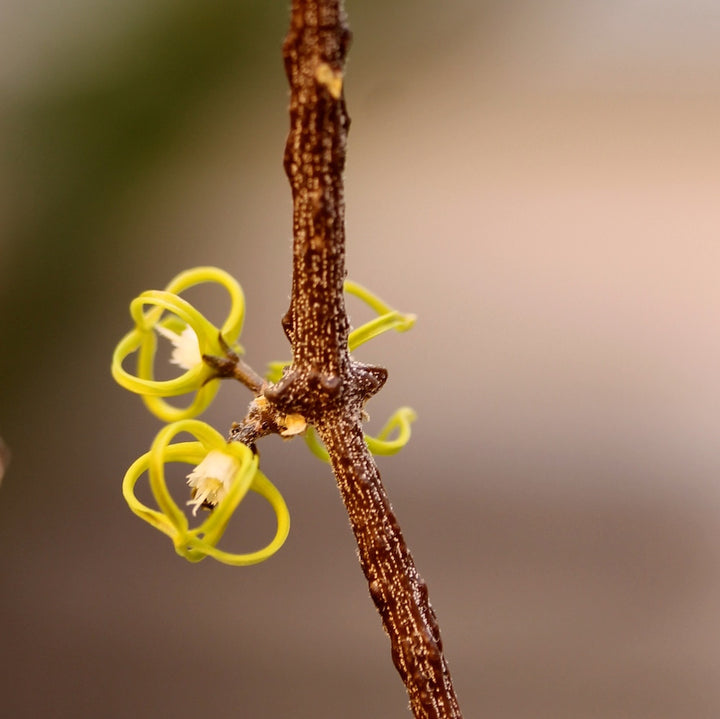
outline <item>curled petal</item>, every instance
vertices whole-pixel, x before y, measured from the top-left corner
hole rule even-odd
[[[377,313],[378,317],[352,331],[348,339],[349,349],[352,351],[365,342],[389,330],[394,329],[399,332],[407,331],[413,326],[416,320],[416,316],[412,314],[403,314],[393,309],[382,300],[358,283],[346,279],[344,286],[345,291],[363,301]]]
[[[382,300],[361,285],[350,280],[345,280],[344,285],[345,292],[358,298],[367,304],[379,316],[350,332],[348,339],[348,345],[351,352],[361,345],[373,338],[383,333],[393,329],[399,332],[405,332],[413,327],[417,319],[415,314],[405,314],[393,309]],[[267,381],[274,384],[282,378],[284,368],[290,364],[289,362],[276,361],[268,364],[266,375]]]
[[[411,435],[411,423],[417,419],[416,413],[410,407],[402,407],[395,412],[390,418],[377,437],[366,436],[365,439],[371,452],[376,455],[392,455],[397,453],[409,442]],[[396,434],[395,439],[388,439],[392,434]]]
[[[258,458],[248,447],[237,442],[226,442],[222,436],[206,424],[195,420],[183,420],[166,426],[156,436],[150,451],[140,457],[128,470],[123,481],[123,495],[134,513],[170,537],[178,554],[193,562],[197,562],[208,556],[224,563],[239,566],[261,562],[276,552],[284,542],[289,532],[289,514],[283,498],[274,486],[257,468]],[[250,553],[236,554],[218,549],[216,545],[221,538],[233,513],[248,491],[253,491],[266,498],[276,513],[277,527],[274,538],[264,548]],[[167,462],[179,462],[197,466],[201,477],[218,473],[218,467],[222,467],[223,493],[214,495],[218,506],[199,526],[191,529],[186,516],[171,496],[166,483],[164,467]],[[147,471],[152,493],[159,509],[152,509],[141,502],[135,494],[136,482]],[[197,437],[197,442],[171,442],[179,432],[187,432]]]
[[[393,311],[382,315],[366,323],[351,332],[348,338],[348,343],[350,351],[379,335],[393,329],[399,332],[404,332],[411,328],[414,324],[416,320],[416,316],[411,314],[402,314],[396,311]]]
[[[215,377],[215,370],[202,362],[202,355],[225,355],[225,345],[235,345],[241,331],[244,318],[244,296],[239,285],[230,275],[219,269],[211,267],[199,267],[176,276],[163,291],[152,290],[143,293],[131,302],[130,310],[135,326],[118,344],[113,354],[112,373],[116,381],[125,388],[140,395],[150,411],[164,421],[173,421],[196,416],[206,409],[217,392],[218,382],[211,382]],[[227,289],[231,302],[230,313],[220,330],[178,294],[194,285],[213,282]],[[185,370],[180,376],[168,380],[155,380],[154,369],[158,334],[171,340],[174,346],[171,362]],[[183,408],[176,407],[162,399],[190,393],[194,395],[189,405]],[[128,356],[137,352],[137,366],[135,375],[124,369],[123,363]]]

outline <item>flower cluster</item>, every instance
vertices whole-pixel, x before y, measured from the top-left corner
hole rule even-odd
[[[121,339],[114,352],[112,362],[112,376],[121,386],[141,396],[148,409],[161,420],[168,422],[198,416],[209,406],[218,390],[219,383],[212,381],[216,372],[201,359],[203,355],[224,355],[226,346],[235,346],[242,329],[245,310],[245,301],[241,286],[227,273],[215,267],[198,267],[177,275],[163,291],[153,290],[144,292],[131,302],[129,311],[136,327]],[[229,293],[231,304],[230,311],[221,329],[217,328],[179,294],[185,290],[203,283],[217,283]],[[185,371],[174,379],[161,381],[154,378],[154,363],[158,335],[170,340],[174,348],[171,361]],[[193,394],[190,404],[180,409],[163,399],[185,394]],[[123,368],[124,359],[137,351],[137,371],[134,376]]]
[[[289,513],[281,494],[258,468],[258,455],[238,441],[227,441],[206,423],[194,419],[208,407],[219,388],[217,367],[204,360],[243,352],[238,342],[244,319],[244,297],[241,287],[228,273],[213,267],[198,267],[179,274],[162,290],[145,291],[129,304],[135,327],[119,341],[112,358],[112,375],[120,385],[140,396],[150,412],[168,424],[155,437],[150,450],[134,462],[123,479],[123,494],[132,512],[170,537],[179,555],[195,563],[208,556],[230,565],[247,565],[265,560],[283,545],[289,530]],[[277,530],[271,542],[260,550],[243,554],[233,554],[216,548],[233,513],[250,490],[266,498],[276,515]],[[349,350],[388,330],[404,331],[413,326],[416,317],[396,312],[362,286],[347,280],[344,289],[362,300],[379,316],[349,333]],[[230,313],[221,327],[217,328],[179,294],[201,283],[217,283],[226,290],[230,298]],[[394,414],[377,437],[365,437],[369,448],[374,454],[394,454],[407,443],[415,413],[403,407]],[[187,515],[173,499],[165,481],[165,464],[184,463],[195,467],[185,478],[192,494],[188,503],[194,518],[202,507],[213,510],[199,525],[192,529]],[[281,435],[288,437],[304,433],[309,447],[320,459],[327,460],[327,453],[316,434],[300,415],[287,415]],[[168,340],[172,346],[170,362],[183,371],[173,379],[161,380],[155,378],[155,359],[159,337]],[[152,510],[136,497],[136,483],[146,473],[157,508]],[[266,379],[270,384],[279,380],[288,363],[272,362]],[[189,404],[181,408],[166,399],[190,394]],[[137,354],[134,374],[122,366],[129,357]],[[196,441],[173,441],[181,432],[192,435]]]
[[[181,420],[165,426],[157,435],[150,450],[135,461],[127,472],[123,481],[123,495],[134,513],[170,537],[178,554],[195,563],[208,556],[227,564],[238,566],[254,564],[267,559],[281,547],[288,535],[290,522],[288,509],[280,493],[258,468],[258,458],[250,448],[238,442],[227,442],[220,434],[203,422],[196,420]],[[268,500],[276,515],[277,527],[275,536],[265,548],[250,553],[234,554],[218,549],[216,545],[222,536],[233,513],[250,489]],[[194,494],[190,501],[195,515],[199,507],[208,505],[216,508],[198,527],[191,529],[185,513],[179,508],[169,492],[165,479],[165,465],[170,462],[180,462],[197,466],[188,476],[188,483]],[[137,480],[147,471],[152,494],[160,510],[150,509],[138,499],[135,493]],[[197,441],[171,443],[172,438],[184,431],[196,437]]]

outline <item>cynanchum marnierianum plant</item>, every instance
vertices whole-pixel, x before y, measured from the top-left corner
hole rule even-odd
[[[215,267],[198,267],[177,275],[164,290],[145,291],[130,303],[130,314],[136,326],[119,341],[112,358],[112,375],[121,386],[139,395],[151,413],[168,424],[156,435],[149,451],[137,459],[128,470],[122,483],[123,494],[132,512],[170,537],[178,554],[195,563],[208,556],[235,566],[254,564],[268,558],[282,546],[289,532],[289,511],[280,493],[258,468],[258,454],[242,442],[227,440],[205,422],[194,419],[208,407],[219,389],[218,358],[243,353],[238,341],[244,320],[245,302],[241,286],[227,273]],[[267,499],[276,515],[277,528],[273,540],[260,550],[239,555],[216,548],[233,513],[250,490]],[[387,330],[405,331],[413,327],[415,316],[399,313],[356,282],[346,281],[345,291],[366,303],[378,316],[350,333],[348,343],[350,351]],[[204,283],[220,284],[230,296],[230,312],[220,328],[216,327],[180,295],[189,288]],[[375,454],[395,454],[409,441],[414,412],[405,406],[394,413],[377,437],[365,436],[369,449]],[[191,491],[190,507],[194,518],[199,508],[212,510],[199,525],[191,529],[187,514],[174,501],[165,480],[165,465],[174,462],[195,466],[185,479]],[[300,415],[286,416],[282,437],[304,434],[309,447],[316,456],[327,461],[327,453],[316,434]],[[159,337],[172,342],[171,362],[184,372],[169,380],[155,380],[155,358]],[[134,493],[138,481],[146,472],[157,509],[146,506]],[[272,362],[266,376],[267,386],[279,381],[288,362]],[[181,395],[192,395],[188,405],[180,408],[166,400]],[[137,354],[135,375],[123,368],[123,362],[132,354]],[[181,433],[193,435],[195,441],[172,441]]]

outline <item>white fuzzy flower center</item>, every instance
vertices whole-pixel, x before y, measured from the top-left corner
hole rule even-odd
[[[188,325],[178,334],[167,328],[160,325],[156,325],[156,329],[158,333],[170,341],[173,345],[173,349],[170,362],[186,370],[188,370],[202,363],[202,356],[200,351],[198,337],[194,330]]]
[[[193,489],[193,498],[186,503],[193,507],[193,515],[197,515],[197,510],[204,505],[215,506],[225,497],[230,488],[232,481],[240,466],[239,461],[232,456],[218,450],[211,450],[205,458],[187,477],[187,485]]]

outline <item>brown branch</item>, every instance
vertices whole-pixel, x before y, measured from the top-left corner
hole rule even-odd
[[[323,369],[322,385],[329,391],[335,390],[347,359],[347,336],[349,329],[343,298],[345,240],[343,175],[349,120],[342,91],[344,62],[350,39],[340,2],[294,2],[292,6],[291,26],[283,47],[286,71],[291,87],[290,112],[290,131],[286,146],[284,162],[293,195],[293,235],[294,239],[292,301],[283,323],[292,345],[295,370],[310,371],[314,368]]]
[[[437,719],[461,718],[461,713],[444,656],[437,618],[429,602],[427,586],[418,573],[386,494],[377,468],[364,441],[361,425],[338,413],[329,415],[317,426],[318,432],[328,450],[335,475],[357,541],[361,566],[369,584],[370,594],[381,616],[384,628],[390,639],[393,662],[406,686],[412,710],[416,718]]]
[[[293,273],[291,303],[282,323],[292,347],[293,361],[278,384],[264,388],[254,417],[234,428],[236,438],[249,442],[271,430],[284,414],[298,413],[315,426],[329,453],[333,469],[358,544],[360,560],[372,596],[391,641],[392,659],[406,686],[413,714],[419,719],[460,719],[461,715],[443,653],[437,620],[428,600],[427,587],[418,574],[384,490],[377,468],[363,438],[361,420],[364,403],[383,386],[388,373],[382,368],[361,364],[350,357],[347,343],[349,324],[344,304],[345,250],[343,175],[349,121],[343,94],[343,70],[350,37],[340,0],[293,0],[290,30],[283,47],[286,70],[291,87],[290,130],[285,153],[285,167],[293,194]]]

